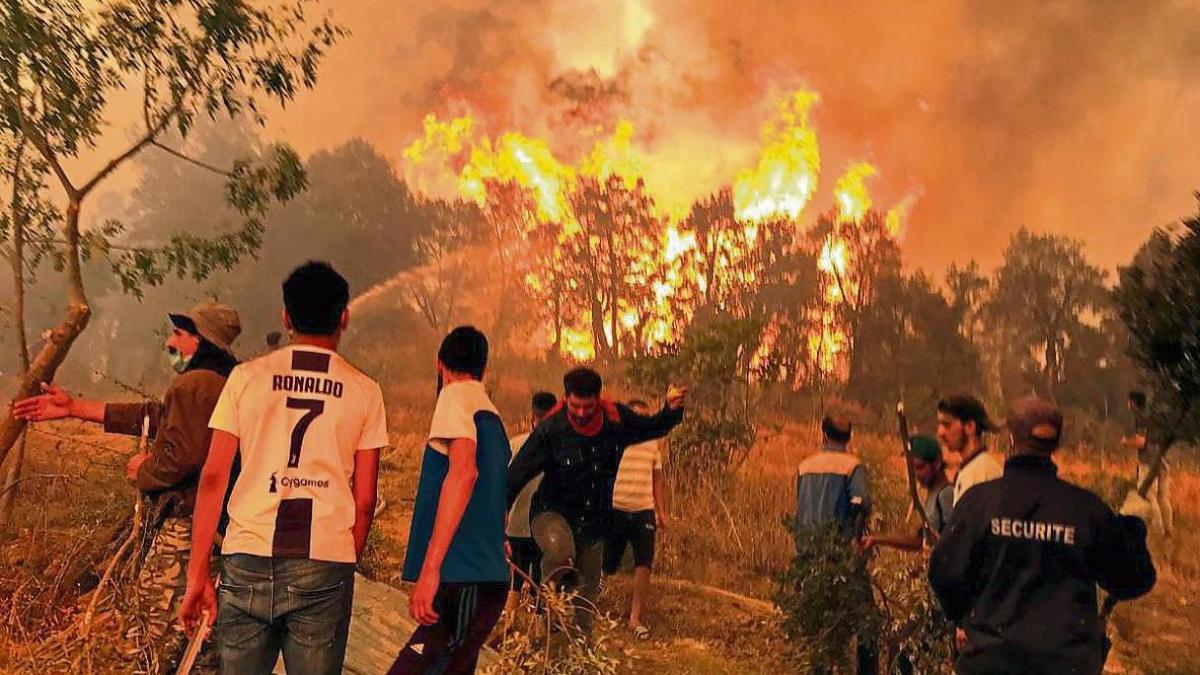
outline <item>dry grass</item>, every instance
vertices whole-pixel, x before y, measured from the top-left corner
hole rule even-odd
[[[124,457],[132,450],[132,440],[105,436],[76,424],[47,425],[46,431],[64,436],[32,435],[26,475],[58,475],[66,478],[32,479],[22,485],[14,527],[0,543],[0,672],[52,672],[59,663],[68,644],[47,639],[69,628],[83,602],[67,573],[74,561],[97,562],[106,544],[96,538],[127,515],[133,494],[123,476]],[[773,588],[772,573],[788,563],[793,545],[782,521],[794,508],[794,473],[801,460],[818,446],[816,428],[809,424],[779,423],[761,434],[747,461],[734,476],[712,479],[693,495],[673,494],[672,524],[660,543],[659,575],[769,601]],[[770,612],[665,583],[652,597],[648,615],[662,626],[649,646],[613,640],[608,649],[634,672],[779,672],[780,663],[772,657],[782,649]],[[1178,536],[1168,541],[1152,537],[1161,585],[1146,599],[1120,607],[1117,614],[1118,658],[1128,672],[1200,672],[1186,645],[1200,621],[1196,590],[1200,585],[1200,537],[1200,478],[1194,466],[1177,461],[1172,476]],[[377,520],[363,567],[376,580],[399,583],[425,428],[434,403],[432,383],[416,382],[387,388],[393,448],[384,453],[380,494],[389,504]],[[876,507],[873,526],[878,532],[907,527],[903,465],[895,439],[859,433],[854,448],[869,466]],[[1115,452],[1104,458],[1075,448],[1059,456],[1063,477],[1093,489],[1114,503],[1128,486],[1134,463]],[[140,666],[110,645],[71,645],[93,656],[84,669],[94,672],[133,672]],[[495,396],[514,434],[528,386],[503,386]],[[613,614],[624,608],[628,581],[618,576],[600,604]],[[904,571],[915,559],[890,552],[877,558],[876,568]],[[691,664],[674,670],[666,665],[673,657]],[[101,634],[112,636],[114,628],[101,623]],[[748,666],[752,658],[763,666]]]

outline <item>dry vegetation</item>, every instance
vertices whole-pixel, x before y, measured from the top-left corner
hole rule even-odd
[[[816,429],[807,424],[781,420],[759,424],[759,440],[737,475],[709,481],[694,495],[673,494],[672,524],[660,547],[658,576],[648,611],[655,637],[648,643],[634,643],[616,621],[600,629],[604,649],[588,658],[608,659],[616,673],[771,673],[789,670],[771,602],[772,574],[787,563],[792,545],[782,523],[794,501],[792,476],[800,460],[816,446]],[[128,514],[134,497],[123,477],[123,455],[132,450],[131,440],[105,436],[75,424],[48,425],[31,436],[29,464],[18,503],[15,527],[0,544],[0,672],[129,672],[139,667],[135,646],[124,643],[121,626],[128,619],[120,603],[102,602],[91,642],[80,641],[73,630],[89,597],[73,584],[94,584],[96,564],[108,547],[107,533]],[[1200,624],[1200,556],[1196,555],[1200,497],[1200,478],[1194,466],[1180,459],[1172,475],[1178,535],[1170,541],[1154,535],[1152,544],[1160,572],[1160,584],[1149,597],[1117,609],[1114,672],[1147,673],[1196,672],[1200,665],[1186,643]],[[363,569],[373,579],[398,584],[420,456],[422,430],[432,407],[432,390],[415,384],[389,388],[393,447],[384,457],[381,491],[388,505],[377,521]],[[860,433],[854,445],[872,470],[872,485],[878,505],[873,526],[880,531],[906,526],[901,463],[894,439]],[[1071,449],[1058,458],[1065,475],[1114,501],[1126,490],[1133,463],[1114,452],[1101,461],[1090,451]],[[524,672],[540,672],[546,639],[533,618],[523,614],[498,643],[506,664],[522,662]],[[919,559],[885,551],[873,563],[877,578],[919,583]],[[608,579],[600,608],[616,620],[628,601],[628,574]],[[504,386],[495,394],[512,428],[521,416],[524,387]]]

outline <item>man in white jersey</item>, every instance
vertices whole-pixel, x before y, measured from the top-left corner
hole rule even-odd
[[[627,448],[621,458],[613,489],[613,515],[611,527],[605,542],[605,573],[611,575],[617,572],[627,546],[632,548],[635,568],[631,607],[628,625],[638,640],[650,639],[650,631],[642,621],[642,614],[648,594],[654,557],[657,532],[666,528],[668,519],[665,498],[665,482],[661,452],[661,439],[636,444]],[[651,412],[647,403],[639,399],[629,402],[629,408],[641,416],[648,416]]]
[[[228,501],[229,524],[222,547],[224,559],[219,595],[208,580],[208,556],[193,555],[188,566],[188,583],[181,614],[186,627],[193,627],[204,611],[217,617],[222,673],[269,673],[282,652],[288,675],[341,673],[345,653],[353,594],[355,565],[365,545],[375,506],[379,450],[388,443],[382,394],[378,384],[342,358],[335,350],[348,321],[349,288],[345,279],[326,263],[309,262],[296,269],[283,284],[284,324],[292,334],[291,344],[233,369],[212,416],[213,440],[201,475],[193,526],[193,551],[210,548],[235,454],[241,457],[241,471]]]
[[[937,405],[937,439],[951,452],[958,453],[961,459],[954,483],[954,503],[956,504],[965,492],[975,485],[1000,478],[1004,472],[1001,465],[988,451],[984,434],[999,430],[990,418],[982,402],[970,395],[953,395],[939,401]]]

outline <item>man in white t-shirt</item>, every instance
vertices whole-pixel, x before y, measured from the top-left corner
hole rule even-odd
[[[959,454],[961,460],[955,477],[953,489],[953,505],[957,505],[964,494],[974,486],[1002,478],[1003,467],[988,451],[984,437],[985,433],[997,431],[998,427],[992,422],[982,402],[974,396],[962,394],[946,397],[937,403],[937,439],[947,450]],[[960,626],[956,626],[955,639],[960,650],[966,646],[966,634]]]
[[[504,425],[482,382],[488,359],[488,342],[483,333],[471,326],[459,326],[444,337],[437,356],[439,392],[422,461],[401,580],[414,583],[410,601],[410,616],[420,623],[387,671],[389,675],[427,674],[464,675],[475,672],[479,653],[503,611],[510,580],[505,550],[507,468],[512,454]]]
[[[654,557],[657,531],[666,527],[668,518],[665,499],[665,485],[660,439],[629,446],[623,453],[614,483],[612,503],[614,509],[611,526],[605,544],[605,573],[611,575],[617,572],[626,548],[632,547],[635,567],[631,607],[628,625],[638,640],[647,640],[651,633],[642,620],[642,614],[648,594]],[[629,403],[630,410],[647,417],[651,412],[645,401],[635,400]]]
[[[988,451],[984,434],[997,431],[998,427],[993,423],[981,401],[970,395],[953,395],[939,401],[937,405],[937,438],[949,451],[960,454],[961,460],[954,482],[954,503],[956,504],[965,492],[975,485],[1000,478],[1003,474],[1002,466]]]
[[[343,665],[353,596],[355,565],[365,545],[375,508],[379,451],[388,443],[384,405],[379,385],[340,356],[335,350],[348,321],[349,288],[345,279],[326,263],[309,262],[296,269],[283,284],[284,323],[293,334],[291,344],[233,369],[209,421],[214,437],[201,475],[193,525],[193,552],[210,549],[235,455],[240,456],[241,469],[228,501],[229,525],[222,545],[223,561],[219,598],[209,580],[208,555],[192,555],[188,567],[188,583],[181,614],[186,627],[194,626],[204,611],[216,616],[223,673],[268,673],[282,654],[289,675],[340,673]]]

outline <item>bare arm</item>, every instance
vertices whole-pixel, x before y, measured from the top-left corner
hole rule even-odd
[[[41,383],[43,394],[13,402],[13,414],[16,418],[34,422],[50,421],[69,417],[102,424],[105,418],[105,402],[73,398],[62,388],[51,384]]]
[[[441,490],[433,529],[423,565],[422,575],[431,570],[440,575],[441,566],[470,499],[478,474],[476,462],[476,443],[469,439],[451,439],[449,446],[449,468]]]
[[[192,524],[192,546],[187,572],[188,583],[208,583],[210,568],[210,555],[219,521],[234,459],[238,450],[239,438],[222,430],[213,430],[208,456],[200,475]]]
[[[354,458],[353,490],[355,505],[355,519],[353,527],[353,533],[357,558],[361,559],[375,512],[377,497],[377,483],[380,449],[356,450]]]
[[[912,534],[872,535],[864,538],[864,544],[867,549],[876,546],[880,546],[908,551],[919,551],[922,547],[924,539],[922,535],[923,527],[920,527],[916,533]]]
[[[419,576],[410,598],[410,615],[419,622],[426,625],[433,625],[440,617],[433,606],[441,578],[440,573],[442,564],[468,504],[478,475],[476,460],[476,444],[474,440],[462,438],[450,439],[448,451],[449,459],[448,473],[443,481],[437,507],[433,529]]]

